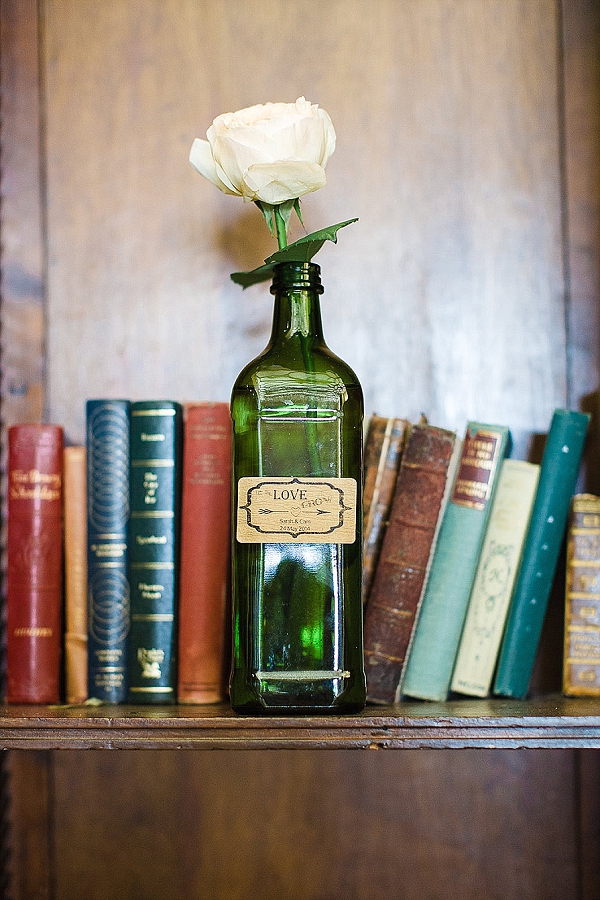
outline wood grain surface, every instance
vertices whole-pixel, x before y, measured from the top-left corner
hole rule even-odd
[[[324,328],[329,344],[356,369],[365,390],[367,412],[416,418],[423,411],[433,423],[462,431],[467,418],[502,422],[515,433],[515,455],[526,455],[546,431],[554,406],[595,404],[599,366],[598,241],[598,8],[593,0],[375,0],[354,0],[124,0],[2,0],[2,285],[3,422],[46,417],[64,424],[71,441],[83,438],[84,400],[94,396],[226,400],[238,369],[264,347],[270,329],[271,299],[264,286],[243,292],[229,281],[229,272],[257,265],[275,247],[256,209],[220,193],[193,171],[187,160],[190,145],[222,111],[303,94],[330,112],[339,136],[326,187],[303,202],[308,231],[357,215],[359,220],[322,251]],[[544,713],[460,716],[450,708],[340,724],[238,723],[217,711],[196,722],[112,716],[8,711],[0,735],[9,750],[14,898],[205,897],[324,898],[511,898],[594,900],[599,896],[598,750],[598,724],[597,708],[553,719],[546,697]],[[535,688],[557,689],[561,610],[556,601],[542,646]],[[600,484],[596,457],[588,455],[587,485]],[[407,748],[399,752],[348,752],[340,747]],[[211,752],[178,752],[177,736],[188,746],[213,746]]]
[[[83,399],[93,396],[170,396],[176,399],[227,399],[237,371],[267,343],[272,305],[264,285],[243,292],[229,281],[229,272],[257,265],[275,247],[256,208],[217,191],[191,168],[187,155],[194,136],[203,136],[214,115],[257,102],[306,96],[330,111],[338,134],[338,148],[328,165],[328,186],[303,201],[308,231],[357,215],[360,220],[322,251],[324,327],[328,342],[355,368],[364,387],[367,411],[416,418],[423,411],[435,425],[463,429],[467,418],[509,424],[517,435],[546,430],[554,407],[566,403],[567,384],[564,321],[557,4],[552,0],[372,1],[366,16],[361,0],[283,3],[279,0],[151,0],[97,4],[89,0],[43,3],[42,59],[45,90],[48,251],[48,392],[51,416],[64,423],[73,441],[83,438]]]
[[[570,751],[465,751],[381,753],[310,752],[281,751],[270,753],[191,753],[145,752],[142,766],[136,752],[55,754],[55,852],[61,863],[55,884],[60,898],[148,897],[187,900],[191,897],[233,900],[250,897],[367,900],[371,898],[569,898],[577,896],[576,820],[572,803],[573,771]],[[120,787],[111,806],[99,802],[111,783]],[[73,781],[74,766],[80,774],[76,790]]]

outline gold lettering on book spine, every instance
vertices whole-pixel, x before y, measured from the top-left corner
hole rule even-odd
[[[497,469],[501,443],[500,435],[496,431],[485,429],[480,429],[473,435],[467,433],[463,445],[462,455],[454,484],[451,501],[460,506],[483,510],[487,504]]]

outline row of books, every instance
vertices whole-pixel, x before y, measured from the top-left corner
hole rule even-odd
[[[93,702],[130,703],[209,703],[225,699],[228,670],[228,619],[231,428],[228,403],[108,400],[89,400],[86,405],[86,440],[83,446],[64,446],[63,428],[56,425],[16,425],[9,429],[7,576],[7,702],[22,703]]]
[[[463,441],[455,433],[423,422],[413,425],[404,419],[372,416],[365,445],[364,544],[365,659],[368,700],[388,704],[405,697],[443,702],[451,693],[481,697],[491,694],[522,699],[527,693],[550,594],[567,528],[569,541],[564,680],[565,693],[600,694],[600,568],[600,501],[590,495],[574,496],[590,416],[567,410],[555,410],[540,464],[510,458],[511,437],[507,427],[469,421]]]
[[[63,429],[55,425],[14,425],[9,431],[7,585],[7,702],[83,702],[208,703],[225,699],[228,667],[231,432],[227,403],[157,401],[89,400],[86,409],[86,445],[63,446]],[[526,696],[548,600],[567,525],[568,537],[564,687],[568,694],[600,694],[600,498],[574,494],[589,417],[583,413],[555,410],[540,465],[510,458],[510,431],[504,426],[469,422],[463,441],[453,432],[426,423],[373,415],[365,441],[363,590],[368,701],[389,704],[406,697],[443,701],[449,694]]]

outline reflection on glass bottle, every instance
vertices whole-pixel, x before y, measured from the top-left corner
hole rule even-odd
[[[365,704],[362,632],[361,574],[361,470],[363,401],[361,388],[353,371],[327,348],[322,336],[319,295],[322,291],[317,264],[285,263],[276,266],[271,292],[276,296],[272,335],[265,352],[243,370],[233,388],[231,406],[233,423],[235,528],[233,554],[234,647],[230,691],[233,708],[249,712],[354,711]]]

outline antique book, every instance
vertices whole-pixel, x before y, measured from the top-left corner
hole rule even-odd
[[[430,700],[444,700],[448,693],[458,645],[481,547],[496,487],[499,463],[508,452],[510,441],[509,430],[504,426],[469,422],[467,428],[450,496],[445,509],[415,632],[408,656],[402,690],[408,696]]]
[[[176,701],[177,683],[177,611],[178,607],[182,436],[182,407],[178,402],[168,401],[136,401],[131,404],[129,568],[131,624],[129,642],[128,696],[131,703],[172,703]]]
[[[63,481],[63,429],[54,425],[20,424],[8,428],[7,558],[6,604],[7,608],[7,684],[6,699],[8,703],[57,703],[60,699],[62,628]]]
[[[223,402],[198,402],[184,404],[184,439],[180,581],[178,701],[182,703],[213,703],[223,700],[227,695],[230,638],[228,620],[230,612],[231,422],[228,403]]]
[[[590,494],[576,494],[572,501],[567,536],[563,692],[570,696],[600,696],[600,497]]]
[[[65,667],[65,698],[67,703],[77,704],[85,702],[88,695],[87,672],[87,519],[86,496],[86,451],[84,446],[67,446],[64,450],[64,577],[65,628],[64,643]]]
[[[127,644],[130,626],[130,594],[128,562],[130,425],[130,400],[97,399],[86,402],[88,593],[88,696],[92,698],[112,703],[124,702],[127,697]]]
[[[363,572],[362,587],[363,605],[367,602],[370,593],[386,527],[397,478],[403,446],[410,426],[406,419],[373,415],[370,420],[365,442],[364,459],[363,520]]]
[[[494,686],[494,694],[519,698],[526,697],[557,564],[565,533],[571,499],[575,492],[581,457],[590,417],[586,414],[562,409],[554,411],[542,459],[539,479],[521,564],[510,606],[500,651]]]
[[[404,448],[387,526],[365,615],[364,635],[367,699],[372,702],[392,703],[395,698],[424,582],[446,486],[456,435],[452,432],[426,424],[419,424],[411,428]]]
[[[484,697],[490,693],[496,661],[510,600],[516,579],[539,476],[539,465],[521,460],[506,459],[502,462],[498,478],[498,483],[470,598],[451,683],[451,690],[469,695]]]

